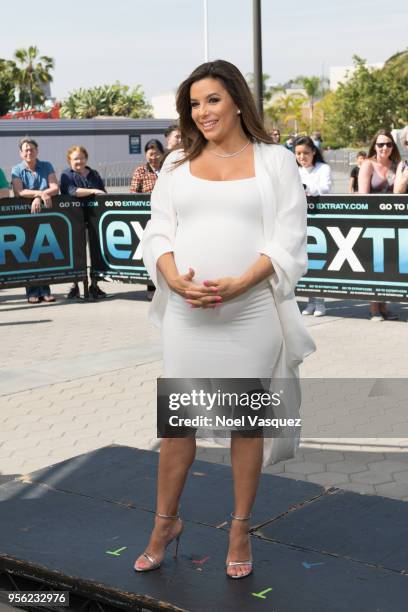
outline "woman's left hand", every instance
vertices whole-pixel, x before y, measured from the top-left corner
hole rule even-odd
[[[203,285],[212,289],[215,297],[213,302],[208,303],[208,297],[201,299],[193,295],[189,296],[187,291],[186,294],[188,303],[195,307],[208,308],[213,308],[221,305],[225,302],[234,298],[246,291],[246,286],[240,277],[225,277],[219,279],[203,281]]]

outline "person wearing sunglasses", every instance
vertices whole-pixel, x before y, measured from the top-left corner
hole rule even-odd
[[[366,161],[362,164],[359,175],[359,194],[376,193],[393,193],[397,167],[400,161],[400,155],[397,146],[388,130],[380,129],[375,135],[370,145]],[[386,302],[371,302],[370,307],[371,321],[397,320],[398,316],[392,313],[387,307]]]

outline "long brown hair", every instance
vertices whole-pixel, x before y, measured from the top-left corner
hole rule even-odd
[[[391,132],[385,129],[379,129],[373,138],[370,144],[367,156],[370,160],[377,157],[377,153],[375,147],[376,142],[379,135],[383,135],[390,139],[393,144],[393,147],[389,158],[396,166],[400,162],[401,158],[399,153],[398,148],[392,136]]]
[[[253,97],[245,78],[236,66],[224,60],[216,60],[199,65],[179,86],[176,97],[176,107],[180,117],[179,122],[184,157],[175,164],[176,166],[196,158],[200,155],[206,145],[207,141],[194,122],[191,115],[190,89],[192,84],[206,78],[219,79],[240,111],[240,122],[243,130],[251,142],[263,142],[269,144],[275,144],[264,128],[262,121],[257,111]]]

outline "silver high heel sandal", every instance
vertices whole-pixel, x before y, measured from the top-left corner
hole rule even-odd
[[[144,572],[154,570],[160,567],[162,561],[158,561],[151,555],[146,552],[144,552],[142,556],[148,561],[150,565],[145,567],[137,567],[137,560],[134,565],[134,570],[138,572]],[[181,522],[182,527],[179,533],[175,538],[172,538],[166,543],[165,550],[174,539],[175,542],[175,549],[173,557],[175,559],[177,558],[180,539],[183,530],[183,526]],[[156,513],[155,516],[160,517],[158,518],[177,520],[181,521],[179,514],[173,515],[175,516]]]
[[[249,566],[249,570],[247,572],[236,575],[231,575],[227,573],[227,577],[234,579],[239,579],[244,578],[248,576],[252,573],[253,569],[253,561],[252,556],[249,560],[243,561],[231,561],[226,564],[227,568],[229,567],[244,566]],[[240,517],[231,512],[232,519],[240,521],[247,521],[251,519],[251,514],[246,517]]]

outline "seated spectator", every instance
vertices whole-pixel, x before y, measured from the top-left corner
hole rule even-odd
[[[366,159],[367,155],[364,151],[357,152],[356,161],[356,165],[352,169],[350,173],[349,189],[349,193],[358,193],[359,190],[358,185],[358,177],[360,169],[362,164]]]
[[[88,159],[88,152],[84,147],[75,145],[70,148],[67,153],[68,168],[64,170],[61,176],[60,186],[61,194],[79,198],[85,198],[97,195],[104,195],[106,192],[104,183],[98,172],[92,169],[87,165]],[[89,292],[92,298],[97,299],[106,297],[106,293],[100,289],[95,278],[91,277]],[[74,282],[67,296],[68,299],[80,298],[80,293],[78,283]]]
[[[27,198],[31,200],[31,214],[40,213],[43,202],[47,209],[52,207],[52,196],[58,194],[59,189],[57,180],[52,163],[38,160],[38,146],[37,142],[26,135],[19,143],[21,162],[12,168],[12,185],[15,196],[19,198]],[[36,304],[42,301],[47,302],[55,302],[55,297],[51,294],[49,285],[36,286],[30,285],[26,287],[28,302],[32,304]]]
[[[9,196],[9,184],[4,173],[2,169],[0,167],[0,198],[8,198]]]

